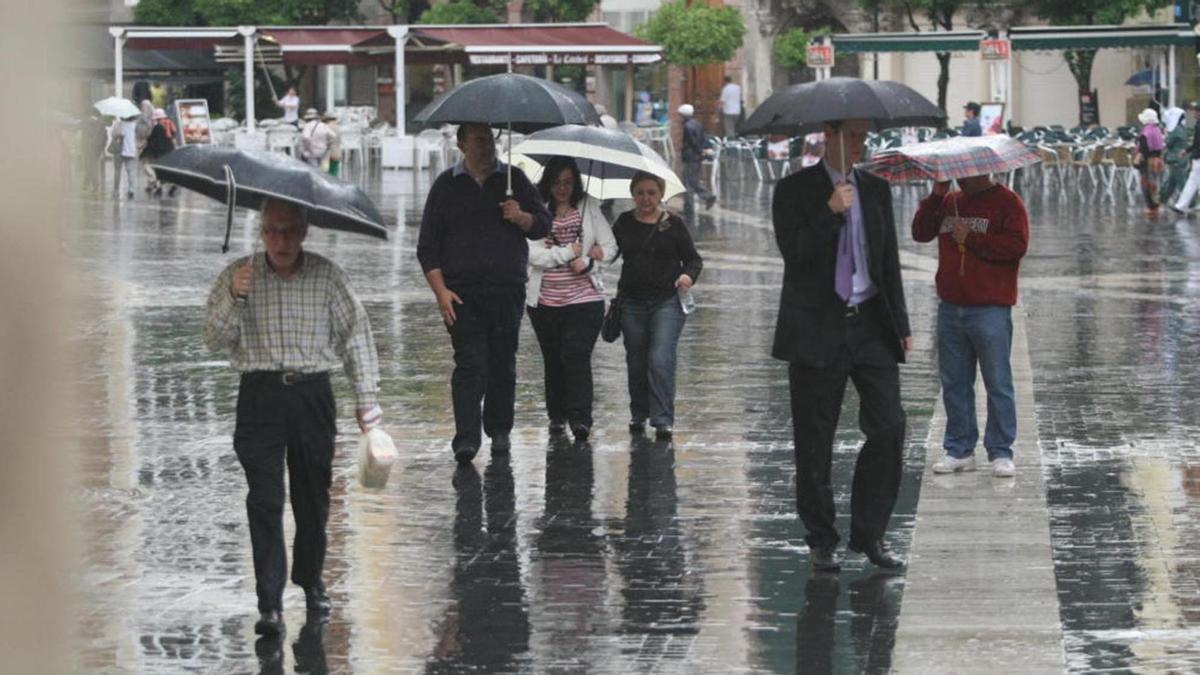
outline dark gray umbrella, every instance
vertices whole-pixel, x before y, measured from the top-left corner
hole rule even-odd
[[[468,81],[443,94],[429,104],[415,117],[415,121],[429,126],[473,123],[508,129],[510,136],[513,130],[526,133],[564,124],[599,125],[600,121],[593,105],[579,93],[548,80],[515,73],[503,73]],[[508,193],[511,197],[511,159],[512,145],[510,137],[509,148]]]
[[[228,204],[227,229],[222,252],[228,251],[233,205],[258,209],[267,197],[289,202],[306,208],[308,223],[319,227],[363,234],[387,240],[387,232],[377,208],[362,190],[285,154],[198,145],[191,145],[174,151],[150,163],[159,178]]]
[[[854,119],[867,119],[873,122],[876,129],[915,126],[942,127],[947,119],[946,113],[916,91],[900,83],[883,80],[863,80],[855,78],[834,77],[829,79],[791,86],[773,94],[760,104],[738,130],[743,134],[784,134],[792,136],[819,131],[825,123]]]
[[[562,124],[598,125],[600,121],[593,105],[578,93],[551,81],[515,73],[505,73],[470,80],[443,94],[423,108],[414,121],[428,125],[477,123],[499,128],[510,128],[520,133],[527,133]]]

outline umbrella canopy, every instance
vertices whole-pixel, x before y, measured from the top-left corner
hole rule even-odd
[[[415,121],[429,125],[476,123],[502,128],[507,127],[520,133],[527,133],[562,124],[600,125],[600,121],[593,105],[578,93],[548,80],[515,73],[503,73],[468,81],[443,94],[426,106],[416,117]]]
[[[663,178],[666,184],[664,199],[685,191],[681,181],[661,156],[650,147],[619,130],[577,125],[564,125],[535,132],[514,148],[513,162],[528,174],[533,181],[540,179],[542,166],[554,156],[566,156],[574,159],[584,182],[586,193],[598,199],[629,198],[629,181],[636,171],[643,171]]]
[[[863,165],[865,170],[894,182],[916,179],[931,179],[938,182],[967,177],[1008,172],[1040,161],[1040,157],[1021,142],[1008,136],[995,135],[978,137],[959,137],[899,147],[881,152]]]
[[[93,104],[95,109],[102,115],[113,116],[124,119],[130,117],[140,115],[141,111],[134,103],[125,98],[113,97],[108,97]]]
[[[784,134],[793,136],[822,130],[823,124],[850,119],[869,119],[877,129],[912,126],[941,127],[948,116],[934,104],[912,89],[898,82],[878,80],[873,81],[842,77],[834,77],[825,80],[795,85],[770,95],[753,113],[740,128],[742,134]]]
[[[1126,80],[1125,85],[1132,86],[1137,86],[1158,85],[1160,78],[1156,70],[1152,68],[1148,68],[1136,72]]]
[[[151,163],[159,179],[173,183],[226,203],[232,212],[233,205],[257,209],[269,198],[290,202],[307,209],[307,223],[320,227],[368,235],[387,240],[387,232],[377,208],[362,190],[285,154],[200,145],[191,145],[169,153]],[[228,220],[225,250],[228,246]]]

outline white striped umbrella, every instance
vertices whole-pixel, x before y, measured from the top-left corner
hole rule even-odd
[[[565,156],[574,159],[579,169],[587,193],[597,199],[630,198],[629,181],[636,171],[643,171],[662,178],[665,182],[664,199],[687,191],[681,181],[662,157],[651,148],[621,131],[607,128],[576,125],[562,125],[535,132],[513,148],[512,162],[526,172],[533,181],[539,180],[543,166],[554,156]]]

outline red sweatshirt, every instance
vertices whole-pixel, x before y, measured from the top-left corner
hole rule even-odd
[[[1019,262],[1027,250],[1029,235],[1028,217],[1024,204],[1018,195],[1003,185],[997,184],[979,193],[970,196],[959,190],[943,196],[932,194],[921,202],[912,224],[912,238],[921,243],[939,237],[939,262],[936,280],[938,295],[942,300],[959,305],[1014,305],[1017,300]],[[965,241],[965,252],[961,252],[953,237],[953,227],[956,220],[965,222],[970,230]]]

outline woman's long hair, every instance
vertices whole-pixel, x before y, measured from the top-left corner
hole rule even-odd
[[[568,169],[572,171],[574,177],[571,195],[569,199],[572,208],[577,208],[584,194],[584,188],[581,176],[577,166],[573,158],[562,156],[554,156],[547,162],[537,186],[538,191],[543,201],[552,209],[555,205],[552,190],[553,186],[563,171]]]

